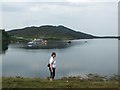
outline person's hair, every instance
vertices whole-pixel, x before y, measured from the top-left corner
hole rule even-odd
[[[52,52],[51,56],[55,55],[56,57],[56,53],[54,52]]]

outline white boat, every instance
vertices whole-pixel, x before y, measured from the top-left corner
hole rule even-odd
[[[28,46],[31,47],[33,46],[34,42],[28,42]]]

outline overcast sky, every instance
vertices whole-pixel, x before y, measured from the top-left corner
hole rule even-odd
[[[7,30],[7,31],[12,29],[28,27],[29,26],[36,26],[49,25],[53,25],[57,26],[59,25],[63,25],[70,28],[75,30],[78,31],[89,33],[93,35],[118,35],[118,0],[38,0],[2,0],[2,4],[1,2],[0,5],[2,9],[0,9],[0,15],[2,15],[2,17],[0,17],[0,24],[0,28],[3,28]]]

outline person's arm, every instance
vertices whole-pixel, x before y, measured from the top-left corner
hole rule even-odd
[[[52,56],[50,59],[50,68],[53,73],[53,71],[52,64],[53,60]]]
[[[50,68],[53,73],[53,71],[52,64],[50,62]]]

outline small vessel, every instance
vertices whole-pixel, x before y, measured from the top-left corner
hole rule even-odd
[[[31,47],[33,46],[34,42],[28,42],[28,46]]]
[[[69,43],[71,43],[71,41],[66,42]]]

